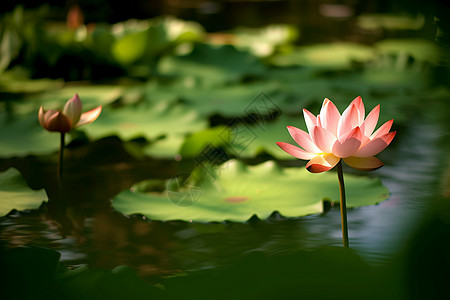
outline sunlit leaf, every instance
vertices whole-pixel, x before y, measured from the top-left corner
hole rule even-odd
[[[7,169],[7,171],[0,173],[0,216],[4,216],[14,209],[19,210],[24,210],[37,209],[43,202],[47,200],[47,193],[43,190],[33,190],[29,188],[19,171],[13,168]]]
[[[172,178],[167,184],[168,190],[162,194],[145,192],[140,192],[138,188],[122,192],[112,200],[112,204],[115,209],[125,214],[142,214],[153,220],[191,220],[201,222],[222,221],[226,220],[240,222],[244,222],[254,215],[261,219],[266,219],[275,211],[286,217],[295,217],[321,213],[323,209],[323,200],[328,199],[334,202],[339,201],[339,191],[336,174],[329,172],[318,174],[311,174],[303,168],[282,169],[272,162],[268,162],[252,167],[248,167],[237,161],[230,161],[225,163],[218,169],[214,170],[202,165],[192,174],[201,174],[193,178],[187,179],[181,176]],[[363,177],[357,177],[348,175],[346,179],[348,206],[353,207],[365,205],[372,205],[386,199],[388,195],[387,189],[381,185],[380,180]]]
[[[377,30],[381,29],[396,30],[419,30],[424,26],[425,22],[425,17],[422,15],[414,16],[403,14],[405,15],[383,14],[370,14],[364,13],[359,16],[357,20],[359,26],[366,30]]]
[[[77,93],[79,96],[83,104],[83,112],[98,106],[108,104],[118,99],[123,92],[124,94],[124,88],[119,86],[101,85],[70,85],[62,88],[52,88],[45,92],[35,96],[30,96],[24,99],[24,101],[14,103],[13,108],[15,112],[23,114],[38,112],[40,106],[44,106],[45,109],[62,109],[65,103]]]
[[[438,63],[444,54],[441,51],[441,50],[437,44],[431,41],[423,39],[385,39],[375,44],[375,47],[380,51],[384,53],[393,54],[399,54],[404,53],[411,56],[416,60],[424,62]]]
[[[145,103],[140,105],[133,106],[129,105],[115,109],[111,107],[105,107],[100,116],[95,122],[83,128],[86,133],[91,137],[98,138],[114,135],[118,136],[124,140],[140,137],[144,137],[150,140],[165,135],[176,135],[188,133],[203,129],[207,126],[206,120],[202,120],[196,112],[187,108],[183,105],[176,105],[166,102],[161,102],[153,105]]]
[[[278,66],[288,66],[297,65],[321,67],[332,68],[348,68],[353,61],[362,62],[373,59],[375,56],[374,48],[360,44],[344,43],[328,43],[326,44],[319,44],[300,47],[295,51],[289,54],[281,54],[274,57],[271,61],[274,64]]]
[[[266,57],[271,55],[277,51],[281,47],[293,43],[298,37],[299,33],[296,27],[286,24],[273,24],[260,28],[247,28],[241,27],[233,31],[233,44],[240,49],[246,50],[259,57]]]
[[[116,60],[121,63],[126,65],[135,62],[141,58],[145,53],[146,48],[149,41],[147,33],[148,32],[142,31],[140,32],[130,33],[114,43],[112,47],[112,53]]]

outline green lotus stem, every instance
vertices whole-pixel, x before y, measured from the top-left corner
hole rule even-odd
[[[62,182],[63,164],[64,149],[65,143],[65,134],[63,131],[60,136],[60,143],[59,156],[58,167],[57,165],[58,172],[57,176],[60,187],[62,186]]]
[[[340,206],[341,216],[342,230],[343,244],[344,248],[349,248],[348,231],[347,216],[346,201],[345,188],[343,175],[342,164],[342,160],[340,160],[336,166],[337,168],[338,179],[339,183],[340,195]]]

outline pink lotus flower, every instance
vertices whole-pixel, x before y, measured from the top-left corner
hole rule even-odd
[[[49,131],[64,133],[71,131],[73,129],[86,124],[90,124],[97,119],[101,112],[102,108],[101,106],[84,113],[82,113],[82,103],[77,93],[75,96],[68,100],[64,107],[62,112],[58,110],[51,110],[45,111],[41,105],[39,112],[39,121],[42,127]]]
[[[280,148],[289,154],[300,159],[309,160],[306,166],[307,170],[313,173],[318,173],[330,170],[342,159],[350,166],[356,169],[367,171],[375,170],[383,166],[382,162],[374,156],[386,148],[395,136],[396,132],[390,132],[393,120],[388,121],[374,132],[379,117],[380,105],[377,105],[365,118],[365,110],[362,98],[357,96],[341,115],[335,105],[329,99],[325,98],[319,115],[315,116],[307,110],[303,109],[305,120],[309,133],[291,126],[286,127],[294,140],[301,148],[282,142],[276,143]]]

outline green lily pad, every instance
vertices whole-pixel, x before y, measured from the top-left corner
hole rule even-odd
[[[438,64],[443,54],[441,50],[437,44],[431,41],[422,39],[387,39],[379,42],[374,46],[382,53],[394,54],[405,53],[411,56],[416,60],[423,62],[425,61],[436,64]]]
[[[290,66],[299,65],[315,67],[338,68],[349,68],[354,61],[363,62],[368,61],[375,58],[375,52],[373,48],[369,46],[359,44],[347,43],[328,43],[326,44],[319,44],[300,47],[291,53],[277,55],[273,57],[271,61],[274,65],[281,66]]]
[[[45,190],[34,190],[30,189],[20,173],[17,169],[11,168],[6,171],[1,173],[0,174],[0,216],[4,216],[14,209],[19,210],[37,209],[42,203],[48,199]]]
[[[199,86],[215,86],[226,83],[233,83],[238,82],[246,76],[260,76],[264,73],[265,69],[259,59],[247,52],[240,51],[229,45],[219,46],[204,44],[196,44],[192,52],[184,56],[169,56],[162,59],[158,67],[159,73],[163,75],[178,78],[192,78]]]
[[[185,138],[184,134],[180,134],[174,135],[172,134],[163,138],[152,141],[148,146],[144,147],[143,154],[159,158],[174,158],[180,154],[180,148],[184,142]]]
[[[130,105],[117,108],[105,107],[100,116],[95,122],[83,128],[86,133],[91,137],[100,138],[113,135],[117,135],[124,140],[129,140],[134,138],[143,137],[152,140],[164,135],[176,135],[189,133],[204,129],[207,125],[207,121],[200,118],[197,112],[189,109],[184,105],[165,102],[161,102],[153,104],[145,103],[138,105]]]
[[[39,155],[53,152],[59,149],[59,138],[58,134],[51,133],[43,129],[38,122],[38,114],[37,113],[12,119],[8,114],[4,112],[0,113],[0,157],[25,156],[31,154]]]
[[[298,37],[299,33],[297,28],[291,25],[285,24],[273,24],[260,28],[249,28],[241,27],[233,31],[233,37],[234,35],[233,43],[237,48],[246,50],[259,57],[268,57],[284,46],[286,47],[294,42]]]
[[[231,127],[230,129],[232,136],[230,143],[227,144],[227,150],[229,153],[241,158],[247,158],[254,157],[261,153],[266,153],[278,159],[296,159],[280,149],[276,144],[276,142],[285,142],[295,144],[286,127],[288,126],[292,126],[306,130],[306,125],[302,118],[300,106],[299,105],[298,113],[299,117],[297,118],[283,116],[272,122],[260,122],[257,124],[250,125],[244,122],[242,122],[235,127]]]
[[[22,101],[14,103],[13,107],[14,113],[25,114],[36,112],[36,116],[40,106],[44,106],[45,110],[52,109],[62,109],[67,101],[73,97],[77,92],[83,104],[83,111],[86,111],[95,107],[108,104],[118,99],[125,91],[125,89],[119,86],[101,85],[69,85],[59,89],[51,89],[46,92],[40,94],[27,97]]]
[[[112,54],[119,63],[126,65],[138,62],[142,63],[150,61],[160,55],[169,50],[177,44],[193,42],[201,39],[204,31],[202,27],[197,23],[174,18],[175,17],[166,17],[156,18],[149,20],[130,20],[113,25],[112,30],[117,38],[111,49]]]
[[[271,161],[256,166],[248,167],[238,161],[232,160],[224,164],[217,170],[199,167],[193,174],[201,174],[202,179],[192,180],[193,176],[184,182],[181,176],[173,178],[167,182],[168,191],[161,193],[154,193],[140,190],[138,184],[130,190],[122,192],[112,200],[112,205],[116,210],[125,214],[142,214],[153,220],[189,220],[201,222],[224,221],[244,222],[254,215],[261,219],[267,219],[275,210],[286,217],[296,217],[319,213],[323,212],[323,200],[327,199],[334,202],[339,202],[339,188],[336,174],[328,172],[313,175],[303,168],[282,169]],[[388,197],[388,190],[381,184],[380,180],[364,177],[358,177],[347,175],[345,179],[347,191],[347,206],[352,207],[375,204],[384,200]]]
[[[256,82],[245,84],[236,84],[218,87],[206,86],[197,86],[188,80],[183,81],[178,81],[172,84],[168,85],[157,84],[153,82],[141,88],[141,93],[143,93],[147,101],[152,102],[182,101],[189,107],[194,109],[203,116],[207,117],[213,114],[219,114],[227,117],[244,116],[250,113],[255,113],[266,114],[268,109],[281,109],[286,103],[287,94],[282,89],[282,85],[274,80]],[[261,111],[263,105],[266,111]]]
[[[218,147],[230,142],[230,132],[227,127],[223,126],[215,126],[217,127],[207,129],[193,134],[186,138],[180,150],[180,155],[187,157],[191,157],[199,155],[205,147],[210,146],[214,147]]]
[[[54,89],[60,88],[63,84],[62,80],[42,79],[30,79],[28,72],[21,68],[17,67],[16,68],[0,73],[0,91],[10,93],[35,93],[42,92]]]
[[[419,30],[424,26],[425,22],[425,17],[422,15],[414,16],[410,15],[378,14],[369,14],[365,13],[360,15],[357,20],[358,26],[366,30],[377,30],[381,29],[394,30]]]

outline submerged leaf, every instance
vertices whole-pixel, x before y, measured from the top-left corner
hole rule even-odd
[[[203,222],[222,221],[226,220],[240,222],[246,221],[254,215],[261,219],[266,219],[275,211],[286,217],[295,217],[321,213],[323,209],[323,200],[327,199],[337,203],[339,199],[339,190],[336,176],[330,172],[312,175],[304,169],[282,169],[270,161],[256,166],[248,167],[238,161],[229,161],[218,169],[214,170],[202,165],[192,174],[200,174],[201,179],[193,179],[194,175],[186,179],[186,176],[177,176],[167,182],[167,191],[163,193],[140,192],[137,186],[121,193],[113,199],[112,204],[115,209],[125,214],[142,214],[153,220],[189,220]],[[378,179],[347,175],[346,179],[348,206],[353,207],[365,205],[372,205],[387,199],[388,192]]]
[[[18,170],[11,168],[6,171],[7,172],[0,173],[0,217],[7,214],[14,209],[19,210],[38,209],[42,202],[47,200],[46,192],[42,189],[36,191],[29,188]]]

